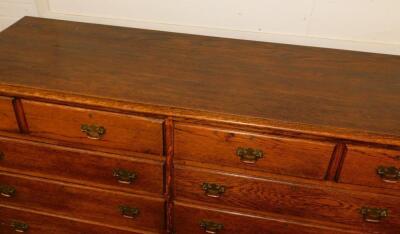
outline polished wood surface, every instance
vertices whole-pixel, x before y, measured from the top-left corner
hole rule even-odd
[[[245,215],[235,212],[224,211],[201,207],[197,207],[186,203],[178,203],[176,206],[177,214],[175,218],[176,226],[176,234],[184,234],[188,233],[199,234],[205,233],[205,229],[199,226],[202,220],[212,221],[219,224],[223,224],[223,230],[216,232],[219,234],[226,234],[235,233],[239,234],[258,233],[271,233],[282,234],[286,233],[323,234],[359,233],[361,232],[343,229],[325,227],[284,220],[268,217],[253,216]]]
[[[102,150],[108,152],[113,152],[117,150],[124,151],[130,151],[148,154],[163,155],[163,128],[162,126],[163,120],[110,113],[92,110],[54,105],[28,101],[24,101],[23,105],[30,135],[46,139],[54,139],[67,144],[75,143],[75,146],[90,149]],[[87,135],[80,129],[83,124],[100,126],[105,128],[105,135],[100,139],[89,139]]]
[[[12,103],[12,99],[10,98],[0,97],[0,130],[3,131],[14,132],[18,132],[19,130],[17,122],[15,116]]]
[[[13,226],[13,223],[18,222],[22,222],[28,225],[27,233],[32,234],[41,234],[45,233],[54,234],[72,234],[70,233],[79,234],[135,234],[144,233],[148,234],[151,232],[147,232],[118,229],[110,227],[104,226],[100,223],[94,223],[78,221],[74,219],[66,219],[47,214],[43,214],[42,212],[37,212],[24,209],[5,207],[0,205],[0,213],[2,214],[0,217],[0,229],[2,234],[13,234],[18,233]]]
[[[157,198],[147,197],[130,194],[91,188],[84,186],[73,185],[19,175],[15,175],[4,172],[0,172],[0,184],[10,186],[16,189],[15,195],[10,197],[0,196],[1,204],[36,210],[74,218],[87,220],[102,223],[112,224],[118,226],[123,226],[135,229],[159,232],[164,228],[164,202],[162,198]],[[134,218],[127,218],[122,215],[119,206],[126,206],[139,209],[139,214]]]
[[[79,233],[91,228],[95,231],[107,233],[109,228],[134,233],[289,233],[400,233],[399,177],[400,125],[400,57],[394,56],[236,40],[25,17],[0,35],[0,232],[10,231],[9,219],[25,219],[32,224],[32,232]],[[205,230],[199,223],[204,218],[225,224],[222,230]],[[140,208],[122,210],[133,214],[121,214],[120,205]],[[136,178],[130,185],[131,175],[136,172]],[[43,224],[40,220],[47,220],[53,224]],[[25,211],[32,216],[19,214]]]
[[[175,149],[175,160],[199,161],[199,162],[252,170],[256,170],[302,177],[320,179],[324,179],[334,148],[334,144],[330,143],[317,142],[286,138],[261,135],[245,132],[236,131],[227,129],[211,128],[203,126],[199,126],[183,124],[176,124],[174,145]],[[249,148],[263,151],[263,157],[252,163],[244,163],[237,154],[238,148]]]
[[[340,173],[339,182],[353,184],[386,188],[390,190],[400,190],[400,151],[382,149],[378,149],[356,146],[348,146],[348,150],[346,156],[342,169]],[[397,169],[398,177],[393,179],[392,181],[386,181],[378,175],[377,170],[380,166],[388,168],[393,167]]]
[[[400,136],[400,97],[399,93],[400,57],[394,56],[256,42],[187,35],[171,33],[32,18],[27,16],[15,25],[0,34],[0,83],[71,94],[83,94],[87,96],[138,103],[146,103],[155,105],[263,118],[292,123],[296,123],[337,128],[354,129],[360,132],[371,132]]]
[[[175,189],[177,201],[200,201],[206,204],[224,205],[226,207],[234,207],[274,213],[331,222],[364,227],[369,230],[374,230],[378,232],[383,232],[386,230],[395,229],[400,230],[400,210],[397,196],[378,195],[370,193],[360,193],[353,191],[343,191],[339,190],[325,189],[321,186],[316,186],[304,185],[291,182],[273,180],[268,178],[259,178],[234,175],[227,173],[175,165]],[[361,207],[387,208],[389,211],[389,216],[378,224],[365,222],[360,212]],[[226,191],[218,198],[207,196],[205,192],[202,188],[204,182],[225,186]]]
[[[112,189],[122,190],[128,192],[145,192],[152,193],[161,197],[163,193],[163,162],[139,159],[128,157],[123,157],[116,155],[104,154],[85,151],[20,140],[13,140],[0,137],[0,150],[3,154],[3,158],[0,162],[0,170],[8,171],[71,182]],[[114,171],[120,169],[136,174],[131,184],[118,183],[118,178],[114,176]]]

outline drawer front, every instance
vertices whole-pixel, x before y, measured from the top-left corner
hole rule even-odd
[[[3,188],[0,198],[0,203],[4,205],[13,206],[41,211],[69,217],[129,228],[159,232],[163,228],[164,210],[164,201],[160,199],[102,190],[62,183],[53,182],[46,180],[35,179],[22,176],[11,175],[0,171],[0,184]]]
[[[130,151],[158,155],[162,155],[163,151],[163,120],[133,116],[79,108],[28,101],[23,101],[23,105],[31,136],[56,140],[69,145],[84,148],[107,151],[107,152],[116,150],[121,151]]]
[[[0,207],[0,233],[5,234],[19,233],[40,234],[46,233],[69,234],[73,233],[76,234],[93,234],[97,233],[108,234],[138,234],[141,232],[122,230],[96,225],[90,224],[83,222],[59,218],[51,216],[28,211],[27,210],[4,207]]]
[[[236,212],[223,211],[200,207],[195,207],[179,203],[175,205],[175,226],[176,234],[184,234],[188,233],[197,234],[205,233],[218,234],[229,234],[233,233],[237,234],[268,233],[280,233],[284,234],[289,233],[316,233],[314,234],[330,233],[334,234],[339,233],[358,233],[349,231],[346,232],[342,230],[320,227],[313,227],[313,225],[303,225],[294,222],[265,217],[257,217],[248,215],[240,214]]]
[[[125,157],[124,158],[112,155],[95,153],[82,150],[77,150],[26,141],[9,139],[0,137],[0,152],[2,155],[2,160],[0,160],[0,170],[16,171],[23,174],[29,173],[43,177],[79,183],[110,187],[115,190],[122,190],[130,192],[135,191],[142,191],[154,193],[161,195],[163,191],[163,163],[160,161],[143,160]]]
[[[363,226],[375,230],[391,230],[393,227],[400,231],[400,212],[399,201],[397,197],[372,194],[341,191],[337,191],[332,189],[323,189],[323,186],[302,185],[291,182],[275,181],[271,179],[266,179],[233,175],[202,169],[198,169],[175,165],[175,187],[176,199],[179,201],[192,200],[202,202],[209,205],[213,204],[236,208],[242,208],[255,211],[278,213],[284,215],[288,215],[329,222],[359,226]],[[370,223],[374,220],[364,220],[361,210],[366,210],[362,208],[386,208],[390,216],[381,218],[380,223]]]
[[[188,160],[224,166],[263,171],[280,174],[319,179],[323,179],[329,166],[330,159],[333,153],[334,145],[329,143],[323,143],[258,135],[242,132],[238,132],[213,128],[204,127],[181,124],[177,124],[175,131],[175,160]]]
[[[18,124],[17,125],[16,117],[12,103],[12,98],[0,97],[0,131],[14,132],[18,132],[19,131]]]
[[[349,145],[340,175],[339,182],[353,184],[377,187],[400,190],[400,151],[367,148],[363,147],[353,146]]]

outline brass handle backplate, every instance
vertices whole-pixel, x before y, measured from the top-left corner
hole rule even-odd
[[[249,148],[244,148],[241,147],[237,148],[236,154],[239,158],[240,157],[241,162],[250,164],[254,164],[255,163],[260,159],[264,157],[264,155],[263,151],[257,149]]]
[[[130,219],[136,218],[139,214],[140,212],[138,208],[131,207],[123,205],[122,205],[118,207],[120,208],[119,209],[122,216],[128,218],[132,218]]]
[[[82,124],[81,127],[81,131],[87,134],[85,135],[90,139],[98,140],[102,139],[106,132],[106,129],[102,126],[92,125],[86,124]]]
[[[14,231],[17,232],[23,233],[27,231],[28,231],[29,227],[29,225],[23,222],[17,221],[12,221],[11,226],[12,228],[13,226]]]
[[[393,166],[388,167],[380,166],[376,169],[377,174],[380,176],[383,181],[390,183],[396,183],[400,181],[400,168],[397,168]]]
[[[206,233],[212,234],[216,234],[224,228],[224,225],[219,223],[214,222],[209,220],[201,220],[200,222],[200,226],[205,232]]]
[[[17,190],[13,187],[6,185],[0,185],[0,195],[4,197],[13,197],[15,195],[16,191]]]
[[[226,190],[225,186],[224,186],[217,184],[207,183],[203,183],[202,186],[202,188],[207,196],[217,198],[222,196],[222,195]]]
[[[360,209],[360,213],[362,214],[364,221],[369,222],[376,223],[380,222],[385,218],[389,216],[388,211],[388,209],[384,208],[377,208],[363,207]]]
[[[113,176],[117,178],[118,182],[124,184],[132,184],[133,182],[137,177],[136,173],[128,171],[127,170],[118,168],[113,170]]]

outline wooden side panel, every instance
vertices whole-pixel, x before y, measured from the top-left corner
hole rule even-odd
[[[16,118],[16,117],[12,103],[12,99],[10,98],[4,97],[0,97],[0,131],[15,132],[19,132],[18,124]]]
[[[306,218],[329,222],[338,223],[363,227],[378,231],[391,230],[395,229],[400,230],[400,211],[398,198],[394,196],[388,196],[366,193],[359,193],[355,191],[343,191],[323,188],[323,184],[319,186],[303,185],[289,182],[227,174],[203,169],[198,169],[175,165],[175,169],[176,183],[175,181],[176,199],[177,201],[189,199],[210,204],[223,205],[227,207],[241,208],[263,212],[269,212]],[[362,207],[384,208],[388,209],[390,215],[380,223],[368,223],[364,221],[360,211]],[[211,183],[220,185],[225,187],[225,192],[218,198],[207,196],[202,187],[203,183]]]
[[[11,175],[0,171],[0,184],[10,186],[15,189],[15,194],[10,197],[0,196],[0,200],[1,204],[46,212],[78,219],[82,219],[100,223],[106,223],[112,225],[155,232],[159,232],[163,230],[164,226],[164,203],[163,199],[158,199],[142,196],[138,196],[127,194],[86,187],[54,182],[47,180],[35,179],[30,177]],[[139,214],[133,219],[124,217],[121,213],[119,206],[126,206],[139,209]]]
[[[105,112],[65,106],[28,101],[24,100],[23,104],[31,135],[36,137],[59,140],[61,144],[68,144],[82,148],[101,150],[111,152],[118,150],[125,151],[129,151],[159,155],[163,155],[163,131],[162,126],[163,120],[119,114]],[[100,126],[105,128],[105,132],[100,140],[93,139],[89,139],[85,133],[80,129],[83,124]]]
[[[377,149],[350,145],[348,148],[348,152],[340,175],[339,182],[353,184],[377,187],[385,188],[389,189],[400,190],[400,151],[381,149]],[[376,169],[381,166],[386,167],[395,167],[398,171],[398,177],[390,183],[384,181],[378,174]]]
[[[140,231],[136,231],[122,230],[103,226],[80,221],[64,219],[52,216],[29,211],[24,209],[15,209],[7,207],[2,207],[0,204],[0,233],[5,234],[13,234],[17,233],[12,225],[16,222],[22,222],[28,225],[27,233],[32,234],[41,234],[46,233],[55,234],[88,234],[92,233],[111,234],[137,234],[144,233]]]
[[[0,152],[3,152],[3,158],[0,162],[0,170],[10,171],[54,179],[68,181],[81,184],[86,184],[130,192],[140,191],[153,193],[161,196],[163,191],[163,166],[161,161],[143,160],[125,157],[123,158],[115,155],[96,153],[83,150],[78,150],[20,140],[13,140],[0,137]],[[136,177],[131,184],[125,184],[119,183],[117,178],[113,175],[114,171],[120,169],[133,173],[135,173]]]
[[[328,234],[351,233],[359,233],[354,231],[348,230],[347,231],[343,230],[326,227],[320,227],[311,225],[306,223],[302,224],[268,217],[256,217],[246,216],[237,212],[219,211],[204,207],[202,208],[195,207],[182,203],[176,204],[175,226],[176,234],[185,234],[189,233],[194,234],[202,234],[206,232],[200,225],[201,221],[204,220],[212,221],[219,224],[223,224],[222,230],[217,232],[219,234],[232,234],[269,233],[280,234],[293,233],[316,234]]]
[[[244,132],[199,126],[180,124],[176,124],[175,135],[175,160],[181,160],[196,161],[211,164],[253,170],[257,170],[280,174],[304,177],[306,178],[323,179],[325,177],[334,148],[334,144],[308,141],[276,137],[260,135]],[[258,149],[263,151],[264,157],[260,159],[254,164],[247,164],[242,162],[236,154],[238,147]]]

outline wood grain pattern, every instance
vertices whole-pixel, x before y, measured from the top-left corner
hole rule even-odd
[[[165,187],[166,209],[166,233],[173,233],[173,229],[174,205],[173,200],[174,202],[174,162],[173,164],[174,150],[173,144],[174,138],[174,122],[172,118],[168,118],[165,123],[165,143],[166,141],[165,147],[166,151],[165,174]]]
[[[369,193],[360,193],[356,191],[344,191],[328,189],[324,189],[323,186],[312,186],[274,180],[266,178],[257,178],[193,168],[175,165],[175,189],[177,201],[200,201],[206,204],[224,205],[226,207],[234,207],[281,214],[329,222],[340,223],[362,227],[368,230],[375,231],[400,230],[400,210],[398,206],[398,198],[394,196],[381,195]],[[387,208],[390,214],[389,217],[378,224],[365,222],[360,213],[360,209],[365,206],[370,207]],[[226,190],[224,194],[219,198],[207,197],[201,186],[204,182],[217,184],[225,186]]]
[[[125,157],[120,157],[115,155],[103,154],[48,145],[28,141],[14,140],[0,137],[0,151],[4,153],[4,157],[0,162],[0,170],[8,171],[48,178],[56,180],[66,181],[111,189],[137,193],[142,192],[152,193],[153,195],[161,197],[163,190],[163,162],[159,161],[143,160]],[[130,184],[120,184],[113,175],[114,169],[123,169],[132,172],[136,174],[136,179]]]
[[[145,30],[41,19],[26,17],[0,35],[0,83],[72,94],[83,94],[94,97],[180,108],[280,120],[286,122],[341,128],[400,136],[400,97],[399,93],[400,57],[394,56],[325,49],[188,35]]]
[[[175,150],[175,159],[179,160],[196,161],[210,164],[270,172],[308,178],[321,179],[325,177],[334,148],[334,144],[293,139],[278,137],[266,136],[226,129],[212,128],[204,126],[199,126],[183,124],[176,124],[174,144]],[[258,149],[264,151],[264,157],[260,159],[254,164],[247,164],[242,162],[236,154],[238,147]]]
[[[280,234],[289,233],[320,234],[352,233],[362,233],[356,231],[319,226],[315,226],[311,224],[303,223],[299,223],[268,217],[253,217],[235,212],[224,211],[203,207],[195,207],[189,204],[181,203],[176,204],[176,211],[175,224],[176,234],[184,234],[189,233],[198,234],[205,233],[204,229],[201,228],[199,224],[204,219],[213,221],[224,225],[224,228],[217,234],[228,234],[233,233],[237,234],[260,233],[272,233]]]
[[[12,101],[13,106],[16,117],[17,122],[19,127],[20,133],[25,134],[29,133],[29,128],[26,119],[24,111],[22,106],[22,102],[20,98],[14,98]]]
[[[41,234],[45,233],[56,234],[94,234],[98,233],[105,234],[151,234],[148,232],[118,229],[111,227],[102,226],[102,224],[89,222],[80,220],[61,218],[39,212],[31,211],[24,209],[5,207],[0,204],[0,213],[2,214],[0,217],[0,233],[5,234],[13,234],[17,233],[10,224],[16,221],[23,222],[29,225],[28,234]]]
[[[162,126],[163,120],[110,113],[100,111],[69,107],[29,101],[23,101],[23,105],[31,136],[58,140],[62,144],[71,144],[76,147],[91,149],[109,152],[115,152],[116,150],[137,152],[149,154],[163,155],[163,133]],[[85,133],[80,130],[82,124],[103,126],[106,130],[104,137],[99,140],[88,139]]]
[[[353,184],[363,185],[365,186],[385,188],[395,190],[400,190],[400,180],[396,183],[390,183],[384,182],[381,178],[377,173],[377,169],[379,166],[392,167],[397,167],[400,171],[400,151],[394,150],[377,149],[357,146],[348,145],[349,149],[339,178],[339,182]]]
[[[0,97],[0,131],[15,132],[15,133],[19,132],[18,124],[17,123],[16,118],[12,104],[12,98]]]
[[[10,173],[0,172],[0,184],[14,187],[16,190],[15,196],[10,198],[0,196],[1,204],[36,210],[79,219],[83,219],[96,222],[128,227],[136,229],[154,232],[162,232],[164,225],[164,201],[160,198],[154,198],[91,188],[87,187],[63,183],[23,176],[8,174]],[[140,212],[136,218],[132,219],[123,217],[120,212],[119,205],[124,205],[139,208]]]

